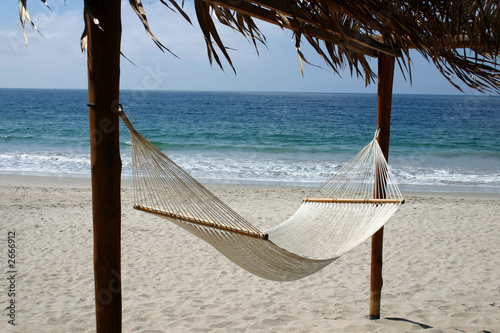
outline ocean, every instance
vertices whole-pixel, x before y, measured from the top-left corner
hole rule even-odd
[[[376,128],[376,94],[237,92],[122,91],[121,102],[129,117],[140,132],[196,178],[205,183],[292,185],[314,186],[326,180],[372,139]],[[446,191],[500,193],[500,97],[480,95],[394,95],[393,101],[389,163],[402,189],[408,191]],[[86,90],[56,90],[0,89],[0,174],[81,177],[90,177],[89,129],[88,124],[87,94]],[[124,179],[131,179],[130,136],[122,123],[120,139]]]

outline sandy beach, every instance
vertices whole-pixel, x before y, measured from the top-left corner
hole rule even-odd
[[[382,292],[381,320],[367,320],[369,301],[370,245],[368,241],[316,274],[298,281],[283,283],[267,281],[251,275],[230,262],[205,243],[165,220],[132,210],[133,194],[130,183],[124,182],[122,194],[122,254],[123,332],[401,332],[414,331],[437,332],[500,332],[500,194],[486,194],[406,193],[407,202],[385,227],[384,250],[384,287]],[[1,216],[0,247],[2,255],[0,280],[2,315],[0,319],[0,332],[95,332],[90,181],[86,179],[8,176],[0,175],[0,212]],[[263,229],[276,225],[293,213],[310,190],[306,188],[262,186],[208,185],[211,189],[239,213]],[[8,266],[8,237],[15,234],[15,274]],[[9,324],[10,300],[15,300],[15,326]],[[8,296],[13,286],[15,295]]]

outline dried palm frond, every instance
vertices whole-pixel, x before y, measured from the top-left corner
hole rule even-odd
[[[88,16],[95,26],[97,26],[100,30],[104,32],[104,30],[101,25],[99,19],[95,17],[92,13],[90,9],[89,2],[89,0],[84,0],[84,16],[88,15]],[[87,50],[88,42],[88,30],[87,26],[85,26],[80,39],[81,52],[83,53]],[[85,17],[84,17],[84,21],[85,21]]]
[[[235,71],[233,64],[225,46],[219,34],[212,16],[215,16],[220,23],[231,28],[240,33],[252,42],[258,53],[257,41],[265,45],[265,38],[253,20],[251,16],[242,14],[221,6],[214,6],[204,1],[198,0],[194,0],[196,15],[206,43],[208,57],[211,64],[215,61],[223,70],[223,66],[221,60],[215,48],[216,47],[220,50],[231,67]]]
[[[145,11],[142,4],[142,0],[129,0],[129,3],[132,8],[141,21],[147,33],[154,42],[162,52],[166,51],[177,57],[175,54],[162,44],[152,32],[149,25]],[[164,1],[160,1],[165,5],[172,10],[172,8],[167,5]],[[182,13],[187,17],[183,11],[179,8]],[[175,2],[176,1],[170,1]]]
[[[25,28],[25,23],[26,21],[30,24],[32,28],[43,36],[31,19],[27,8],[27,0],[19,0],[19,12],[22,28],[25,41],[26,45],[28,45],[28,41],[27,34]],[[45,0],[40,0],[47,6],[50,10],[50,8]]]

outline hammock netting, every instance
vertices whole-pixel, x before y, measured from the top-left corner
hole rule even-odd
[[[370,237],[388,221],[404,201],[376,139],[377,135],[365,148],[323,185],[304,200],[296,213],[281,224],[266,231],[259,230],[218,198],[165,155],[135,129],[121,110],[120,115],[131,133],[134,197],[134,208],[166,218],[207,242],[232,261],[249,272],[266,279],[278,281],[289,281],[303,278],[323,268]]]

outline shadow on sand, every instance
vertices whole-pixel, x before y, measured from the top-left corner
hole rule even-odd
[[[424,329],[429,329],[434,327],[421,323],[406,319],[402,318],[390,317],[388,317],[384,319],[395,321],[401,321],[406,322],[417,325]]]

